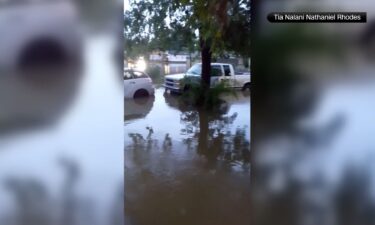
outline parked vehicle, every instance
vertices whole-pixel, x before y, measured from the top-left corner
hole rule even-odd
[[[39,1],[25,0],[21,1],[5,0],[0,2],[0,32],[1,36],[0,43],[0,69],[12,70],[28,66],[41,65],[45,66],[66,63],[73,61],[79,62],[82,55],[82,43],[81,28],[79,25],[79,20],[76,5],[73,1],[66,0],[46,1]]]
[[[125,69],[124,72],[124,97],[127,98],[133,98],[149,96],[150,95],[154,95],[154,87],[152,81],[152,80],[147,74],[143,72],[130,69]]]
[[[211,63],[211,87],[215,86],[220,82],[226,82],[229,87],[245,90],[246,89],[250,89],[250,84],[251,80],[250,77],[250,73],[235,73],[233,65],[224,63]],[[188,85],[183,82],[185,78],[191,78],[197,81],[200,80],[201,76],[202,67],[201,63],[192,66],[186,73],[180,74],[169,75],[165,76],[165,80],[164,85],[165,89],[174,92],[180,93],[188,89]]]

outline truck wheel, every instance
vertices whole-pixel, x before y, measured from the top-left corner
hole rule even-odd
[[[244,91],[249,90],[250,92],[250,83],[247,83],[243,86],[242,91]]]

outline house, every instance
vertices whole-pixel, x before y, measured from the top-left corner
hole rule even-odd
[[[190,61],[191,55],[185,52],[175,53],[170,52],[172,51],[164,51],[166,52],[159,51],[155,51],[150,54],[149,59],[149,64],[163,68],[164,74],[180,73],[184,72],[189,68],[191,64]]]
[[[150,54],[148,63],[151,67],[156,66],[162,70],[165,75],[169,74],[182,73],[187,71],[193,64],[201,62],[200,52],[189,53],[185,52],[181,52],[175,53],[172,51],[155,51]],[[231,54],[227,54],[225,57],[214,59],[212,59],[212,62],[230,63],[236,68],[242,70],[246,70],[246,66],[250,63],[244,61],[243,59]]]

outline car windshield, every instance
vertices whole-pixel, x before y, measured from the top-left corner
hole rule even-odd
[[[201,73],[202,69],[201,64],[197,64],[193,66],[187,71],[187,74],[201,75]]]
[[[146,74],[139,71],[133,71],[134,78],[148,78],[148,76]]]
[[[202,68],[201,64],[197,64],[193,66],[187,71],[187,74],[200,75],[201,75],[202,69]],[[220,76],[222,75],[221,66],[219,65],[211,65],[211,76]]]
[[[130,79],[144,78],[148,78],[148,75],[142,72],[138,71],[129,70],[125,70],[124,73],[124,78],[125,80]]]

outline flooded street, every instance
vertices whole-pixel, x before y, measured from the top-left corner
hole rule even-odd
[[[237,92],[237,97],[228,97],[224,105],[212,112],[200,111],[188,107],[179,101],[178,96],[164,93],[164,88],[157,88],[155,97],[133,100],[125,100],[125,217],[130,225],[156,224],[194,224],[199,225],[214,224],[218,225],[235,224],[248,224],[250,219],[250,93]]]

